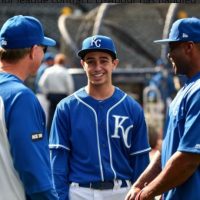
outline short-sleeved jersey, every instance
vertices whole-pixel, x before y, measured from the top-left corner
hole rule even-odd
[[[170,158],[176,151],[200,154],[200,73],[189,80],[188,81],[183,88],[179,91],[177,95],[171,104],[169,110],[167,124],[163,142],[162,151],[162,166],[164,167],[166,163]],[[164,194],[164,199],[169,200],[173,199],[174,200],[200,200],[200,167],[198,167],[194,174],[183,184],[175,188]]]
[[[45,125],[45,115],[37,99],[31,90],[26,87],[20,79],[13,75],[6,73],[0,73],[0,178],[0,191],[2,199],[13,200],[25,200],[25,193],[30,194],[45,191],[53,188],[52,183],[52,178],[50,164],[48,144],[48,140]]]
[[[57,107],[52,125],[50,140],[50,149],[62,148],[70,152],[68,158],[70,165],[69,170],[69,182],[85,183],[99,181],[119,179],[128,180],[132,180],[139,175],[136,170],[132,166],[138,155],[145,154],[148,161],[148,153],[150,150],[147,137],[146,125],[142,108],[135,100],[118,88],[115,88],[114,94],[107,99],[101,101],[93,98],[86,93],[85,88],[81,88],[81,89],[61,101]],[[148,165],[147,161],[145,166],[138,165],[137,167],[143,169]]]

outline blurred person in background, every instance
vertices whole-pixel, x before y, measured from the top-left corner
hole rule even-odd
[[[155,67],[159,69],[159,73],[158,71],[152,78],[149,83],[150,86],[154,86],[158,88],[160,92],[161,96],[162,99],[165,105],[165,107],[168,107],[175,95],[176,95],[177,91],[175,87],[173,77],[169,70],[169,68],[164,62],[162,59],[158,59],[156,62],[156,66]]]
[[[46,52],[42,61],[42,63],[39,68],[36,74],[35,81],[35,92],[36,94],[41,93],[41,92],[38,85],[40,79],[42,75],[47,68],[52,66],[54,63],[54,59],[55,55],[54,54],[50,52]]]
[[[41,77],[39,83],[39,87],[41,91],[46,97],[47,100],[49,101],[48,116],[47,115],[48,121],[47,126],[49,133],[50,131],[51,125],[54,113],[55,110],[57,105],[62,99],[71,94],[74,92],[74,83],[72,75],[69,72],[67,66],[68,62],[67,58],[64,54],[60,53],[55,56],[54,62],[55,64],[51,67],[45,70],[45,71]]]
[[[53,65],[54,63],[54,59],[55,55],[53,53],[49,52],[45,52],[44,57],[40,66],[36,74],[34,82],[34,92],[35,92],[38,99],[45,113],[46,117],[46,122],[48,122],[48,115],[49,103],[45,95],[42,93],[40,88],[39,87],[39,81],[42,75],[45,71],[47,69]]]
[[[149,143],[151,148],[150,155],[150,160],[152,160],[154,155],[157,151],[157,150],[161,150],[162,142],[162,132],[157,129],[157,127],[152,126],[154,125],[149,125],[148,127],[148,131]]]

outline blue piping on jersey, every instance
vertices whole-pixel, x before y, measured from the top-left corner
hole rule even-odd
[[[100,167],[101,180],[104,181],[104,177],[103,172],[102,164],[100,152],[99,136],[98,127],[98,122],[97,115],[94,109],[89,105],[79,98],[76,94],[75,92],[74,94],[75,98],[82,103],[87,107],[93,111],[95,117],[96,127],[97,141],[98,155],[99,159]]]
[[[109,109],[107,113],[107,117],[106,121],[107,127],[107,137],[109,150],[110,156],[110,162],[111,168],[114,174],[114,179],[115,179],[117,178],[116,173],[113,166],[112,158],[112,154],[110,142],[109,131],[109,115],[112,109],[119,105],[126,97],[127,95],[126,93],[119,102],[118,102]]]
[[[69,148],[64,146],[65,145],[55,144],[49,144],[49,148],[51,149],[52,148],[57,148],[55,149],[62,148],[63,148],[69,151],[71,150]]]
[[[130,155],[135,155],[143,153],[151,150],[151,148],[147,148],[147,149],[142,150],[131,153]]]

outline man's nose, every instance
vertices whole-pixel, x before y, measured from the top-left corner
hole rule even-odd
[[[95,66],[95,68],[96,70],[101,69],[101,65],[100,61],[96,61]]]

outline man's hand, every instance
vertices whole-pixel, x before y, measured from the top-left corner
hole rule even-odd
[[[135,198],[135,200],[154,200],[154,198],[150,196],[148,192],[147,193],[144,187],[137,195]]]
[[[140,194],[141,189],[137,187],[132,186],[125,198],[125,200],[135,200],[135,196],[136,197],[139,192]]]

